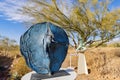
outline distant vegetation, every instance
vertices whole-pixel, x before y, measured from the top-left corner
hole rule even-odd
[[[20,53],[19,46],[15,40],[12,40],[6,37],[2,36],[0,36],[0,80],[3,80],[3,78],[6,79],[7,77],[7,80],[20,80],[23,75],[30,71],[30,70],[27,66],[23,58]]]
[[[2,54],[6,56],[14,56],[18,54],[19,52],[19,46],[15,40],[12,40],[6,37],[2,36],[0,36],[0,54]]]
[[[115,43],[109,44],[106,46],[111,47],[120,47],[120,41],[118,44],[117,42]]]
[[[117,42],[113,43],[105,43],[99,46],[100,47],[120,47],[120,42]],[[98,43],[95,43],[89,47],[94,47],[94,46],[98,45]]]

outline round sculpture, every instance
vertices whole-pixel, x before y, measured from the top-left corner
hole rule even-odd
[[[60,68],[66,56],[68,48],[69,42],[68,37],[64,30],[61,28],[51,23],[45,22],[43,23],[39,23],[32,26],[21,36],[20,41],[20,49],[21,53],[24,57],[28,66],[33,70],[37,72],[37,73],[44,74],[49,74],[59,71]]]

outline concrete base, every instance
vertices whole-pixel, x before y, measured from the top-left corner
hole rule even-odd
[[[55,73],[54,75],[50,76],[46,75],[38,74],[34,71],[28,73],[21,78],[21,80],[75,80],[75,79],[77,75],[75,71],[74,70],[69,68],[65,69],[62,68],[60,71]]]
[[[86,62],[85,55],[81,53],[77,54],[79,55],[78,60],[78,74],[88,74],[87,66]]]

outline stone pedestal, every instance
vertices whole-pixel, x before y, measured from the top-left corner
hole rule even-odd
[[[21,78],[21,80],[75,80],[76,76],[77,76],[76,72],[72,69],[61,69],[60,71],[55,73],[51,76],[46,75],[38,74],[37,73],[33,71],[28,73]]]
[[[86,62],[85,55],[81,53],[79,53],[78,56],[78,74],[88,74],[87,66]]]

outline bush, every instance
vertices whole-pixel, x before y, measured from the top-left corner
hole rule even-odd
[[[11,79],[9,80],[20,80],[21,77],[27,73],[31,71],[27,66],[23,57],[21,57],[13,61],[13,66],[12,64],[10,74],[12,74]]]
[[[108,47],[120,47],[120,43],[110,43],[112,44],[108,44]]]
[[[100,43],[98,42],[95,43],[89,46],[90,47],[94,47],[98,45]],[[107,47],[107,45],[108,44],[104,43],[103,44],[98,47]]]

